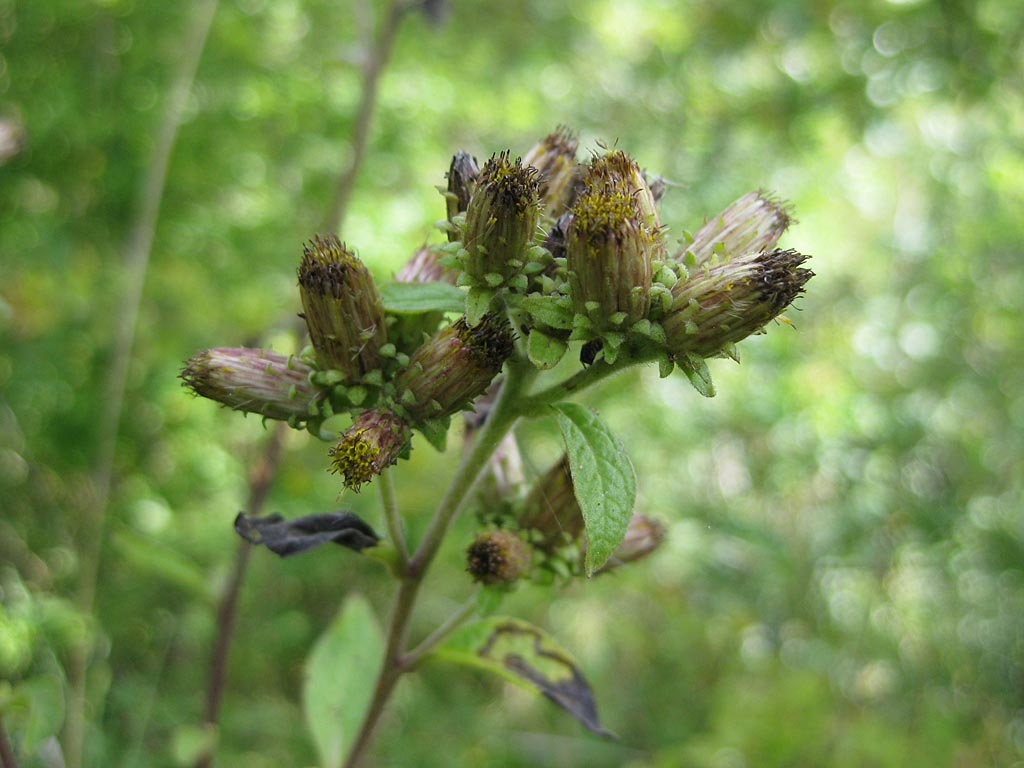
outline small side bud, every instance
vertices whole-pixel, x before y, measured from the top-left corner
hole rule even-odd
[[[236,410],[257,414],[273,419],[303,421],[312,415],[321,393],[310,381],[311,367],[292,357],[261,349],[239,348],[215,348],[197,354],[188,360],[180,374],[184,384],[196,394],[216,401]]]
[[[413,353],[409,365],[396,377],[395,386],[398,398],[414,422],[443,417],[454,413],[485,392],[513,350],[514,336],[507,322],[496,314],[487,314],[477,326],[470,327],[463,317],[436,333]]]
[[[305,246],[302,260],[298,270],[298,278],[305,319],[320,366],[342,372],[347,380],[355,381],[380,366],[379,348],[386,343],[386,330],[383,305],[372,276],[364,264],[335,235],[317,236]]]
[[[604,566],[600,569],[599,573],[604,573],[627,563],[639,560],[648,556],[661,546],[665,538],[665,527],[660,521],[635,512],[629,521],[626,533],[623,540],[615,550]]]
[[[411,439],[410,428],[403,419],[382,407],[361,412],[329,453],[332,458],[331,471],[342,475],[345,487],[357,492],[363,483],[367,483],[389,466],[396,463],[400,455],[407,447]]]
[[[416,251],[397,273],[395,277],[396,282],[409,283],[442,282],[454,285],[458,276],[455,271],[438,263],[443,254],[431,246],[424,245]]]
[[[570,286],[575,312],[590,317],[598,331],[613,327],[612,318],[618,314],[620,327],[624,316],[627,326],[644,318],[649,310],[653,268],[651,260],[656,238],[643,221],[643,216],[637,205],[637,197],[622,186],[610,184],[588,188],[576,199],[566,234],[566,252],[570,278]]]
[[[536,532],[538,540],[537,545],[539,549],[550,553],[569,543],[579,539],[584,529],[584,519],[575,495],[567,456],[563,455],[561,459],[539,478],[527,496],[519,524],[519,528]]]
[[[449,220],[454,219],[457,215],[466,211],[476,186],[480,171],[476,158],[464,151],[459,151],[453,157],[447,176],[447,216]],[[458,239],[458,233],[454,230],[449,232],[449,240]]]
[[[671,290],[672,304],[663,321],[669,351],[677,356],[693,353],[705,357],[719,353],[726,345],[737,342],[759,331],[770,321],[778,317],[803,290],[804,286],[814,273],[800,266],[809,258],[795,251],[778,249],[770,252],[752,253],[715,266],[693,271],[687,280],[676,283]]]
[[[539,185],[536,169],[523,165],[521,159],[512,160],[506,151],[492,157],[483,167],[467,210],[463,240],[468,255],[464,263],[464,270],[475,284],[493,286],[493,274],[507,280],[519,271],[526,250],[532,243],[536,230],[539,212]]]
[[[726,261],[748,254],[772,249],[792,223],[791,212],[788,206],[763,191],[749,193],[735,201],[719,214],[708,221],[694,236],[692,241],[672,255],[674,260],[698,266],[713,260],[719,254],[718,261]],[[687,254],[691,254],[692,264],[687,259]]]
[[[530,551],[526,543],[513,532],[505,529],[499,529],[479,533],[467,550],[467,572],[471,574],[474,581],[489,585],[511,584],[521,578],[529,569],[531,560]]]
[[[574,187],[574,180],[579,172],[576,156],[578,145],[578,139],[575,133],[566,127],[559,127],[556,131],[550,134],[532,148],[523,158],[523,164],[537,169],[539,176],[540,186],[539,190],[542,212],[548,219],[556,219],[564,213],[570,203]]]

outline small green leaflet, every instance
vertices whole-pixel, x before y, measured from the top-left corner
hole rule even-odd
[[[634,467],[619,441],[595,411],[573,403],[563,403],[553,406],[566,445],[576,498],[583,513],[587,542],[585,567],[588,577],[594,574],[610,557],[625,535],[635,502],[636,492],[636,477]]]
[[[714,397],[716,393],[709,369],[704,358],[694,353],[687,353],[685,359],[677,359],[677,364],[687,377],[695,389],[704,397]]]
[[[442,312],[463,313],[467,296],[464,291],[447,283],[438,282],[410,283],[392,282],[382,286],[380,290],[385,310],[395,314],[417,314],[438,311]]]
[[[530,362],[541,370],[545,370],[555,367],[562,358],[567,350],[567,343],[561,340],[545,334],[536,329],[531,329],[528,339],[527,351]]]
[[[581,673],[574,658],[559,646],[544,631],[524,621],[504,616],[493,616],[463,626],[450,636],[433,654],[438,658],[490,671],[524,688],[541,694],[568,712],[595,734],[615,737],[601,726],[592,689]]]
[[[306,662],[303,698],[305,720],[315,742],[323,768],[337,768],[350,748],[370,702],[377,674],[381,666],[384,653],[384,638],[376,616],[367,600],[361,594],[351,593],[344,601],[341,611],[314,646]]]

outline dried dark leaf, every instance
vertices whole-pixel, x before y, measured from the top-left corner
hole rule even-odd
[[[439,657],[471,666],[487,669],[527,688],[540,693],[572,715],[594,733],[615,738],[614,734],[600,724],[593,692],[571,655],[558,646],[545,632],[527,622],[507,617],[489,617],[459,629],[436,653]]]
[[[333,512],[303,516],[292,520],[285,520],[279,513],[263,517],[253,517],[240,512],[235,520],[235,530],[243,538],[251,543],[264,546],[282,557],[300,553],[325,543],[332,542],[357,551],[376,545],[381,540],[371,527],[358,516],[350,512]]]

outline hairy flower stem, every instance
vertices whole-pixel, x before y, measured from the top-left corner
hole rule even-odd
[[[523,399],[518,404],[518,412],[523,416],[534,417],[542,414],[546,407],[566,399],[581,391],[634,366],[650,362],[648,358],[621,358],[613,364],[601,363],[592,365],[580,371],[561,382]]]
[[[409,553],[404,534],[401,517],[397,507],[392,474],[390,468],[385,468],[381,473],[378,484],[384,516],[389,535],[399,557],[400,573],[405,574],[409,559]]]
[[[370,744],[376,727],[400,677],[410,670],[410,660],[404,653],[405,641],[420,586],[452,522],[502,439],[513,427],[519,416],[518,404],[524,391],[536,375],[536,370],[526,362],[510,362],[500,396],[471,448],[465,455],[418,547],[405,568],[406,577],[399,586],[388,630],[385,654],[370,705],[344,766],[354,768],[360,764]]]
[[[404,655],[402,662],[402,667],[408,671],[415,670],[425,657],[477,611],[477,595],[480,590],[476,590],[468,600],[447,619],[414,648]]]

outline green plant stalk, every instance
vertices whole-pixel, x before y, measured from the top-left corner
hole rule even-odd
[[[635,366],[651,362],[654,358],[621,358],[612,365],[603,363],[592,365],[580,371],[556,385],[551,386],[537,393],[524,398],[518,404],[519,413],[525,417],[534,417],[543,415],[546,407],[566,399],[604,380]]]
[[[385,468],[381,473],[378,485],[382,503],[383,512],[388,533],[398,555],[400,571],[403,575],[408,567],[409,553],[404,534],[401,517],[398,510],[394,487],[393,478],[390,468]]]
[[[408,671],[414,671],[426,657],[456,629],[475,613],[477,609],[477,595],[480,590],[476,590],[470,598],[465,603],[415,647],[402,657],[402,667]]]
[[[431,521],[415,553],[409,560],[405,571],[406,575],[400,584],[388,628],[386,649],[371,701],[355,741],[344,764],[344,768],[355,768],[365,755],[379,721],[400,677],[410,669],[404,649],[410,621],[421,584],[452,522],[504,436],[512,429],[519,417],[519,405],[524,390],[538,373],[527,361],[510,362],[499,398],[470,450],[465,455]]]

